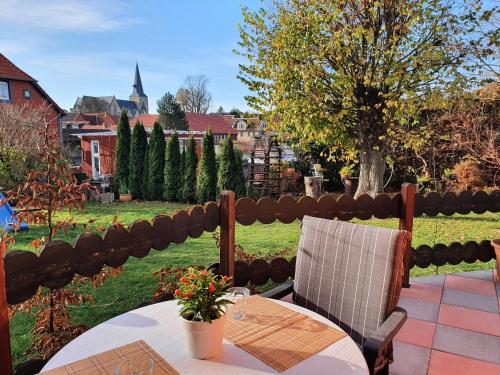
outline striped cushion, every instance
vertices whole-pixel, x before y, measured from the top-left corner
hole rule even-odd
[[[391,292],[391,282],[396,245],[400,231],[351,223],[304,216],[301,232],[301,237],[297,255],[294,285],[294,299],[295,303],[324,315],[342,328],[360,345],[373,333],[386,318],[386,312]]]

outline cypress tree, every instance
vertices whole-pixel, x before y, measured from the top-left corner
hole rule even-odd
[[[132,135],[130,155],[129,178],[129,188],[130,192],[134,198],[139,199],[143,198],[143,184],[145,153],[147,146],[147,136],[143,125],[139,122],[137,122],[133,130]]]
[[[130,150],[131,138],[130,126],[126,112],[122,110],[117,130],[117,140],[115,156],[115,186],[120,193],[127,193],[129,189],[128,183],[129,175]]]
[[[208,201],[213,201],[216,199],[217,177],[216,161],[214,139],[211,130],[205,133],[202,144],[202,152],[199,164],[199,172],[197,182],[197,191],[196,193],[198,202],[202,204]]]
[[[235,191],[235,159],[233,143],[230,135],[229,134],[224,142],[222,150],[220,156],[220,160],[218,169],[217,180],[217,189],[218,193],[224,190],[230,190]]]
[[[186,150],[183,154],[185,157],[184,167],[183,169],[184,173],[182,193],[182,198],[184,202],[190,203],[194,203],[196,199],[196,173],[197,161],[195,145],[195,139],[191,136],[188,141]]]
[[[162,199],[163,187],[163,181],[164,183],[163,175],[165,163],[165,140],[163,130],[158,122],[155,122],[153,129],[149,146],[148,175],[148,199],[153,200],[158,200]]]
[[[149,199],[148,186],[149,180],[148,182],[149,170],[149,151],[150,147],[146,142],[146,145],[144,161],[143,177],[142,184],[142,199]]]
[[[242,152],[238,149],[234,149],[234,167],[235,169],[233,174],[234,178],[234,191],[237,199],[246,196],[246,185],[244,173],[243,169],[242,156],[243,158]]]
[[[181,173],[180,168],[181,158],[178,135],[175,131],[174,133],[168,142],[167,147],[164,176],[164,199],[170,202],[175,202],[182,199],[181,190]]]

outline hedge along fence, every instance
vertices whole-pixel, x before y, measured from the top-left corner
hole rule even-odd
[[[235,222],[249,226],[257,220],[264,224],[269,224],[277,220],[283,223],[290,223],[307,215],[342,220],[396,217],[400,219],[400,229],[412,231],[413,217],[422,215],[435,216],[439,214],[500,212],[500,190],[490,193],[480,192],[444,193],[430,193],[425,196],[415,193],[415,187],[410,184],[404,184],[400,193],[392,195],[383,194],[373,198],[364,194],[356,199],[348,195],[342,195],[336,199],[328,194],[316,200],[310,197],[301,197],[298,201],[287,195],[276,201],[270,198],[263,198],[256,202],[248,198],[242,198],[236,203],[233,192],[222,192],[220,202],[210,202],[202,206],[194,206],[187,211],[177,211],[171,216],[156,216],[151,223],[143,220],[133,223],[128,229],[121,227],[110,227],[102,237],[95,234],[81,234],[73,245],[56,239],[45,245],[39,256],[29,251],[17,250],[7,253],[4,259],[0,259],[0,374],[10,374],[11,366],[7,304],[21,303],[33,296],[39,286],[55,289],[61,288],[70,283],[75,274],[90,276],[97,275],[105,264],[111,267],[122,266],[130,256],[142,258],[148,255],[151,249],[164,250],[170,243],[181,244],[189,237],[197,238],[205,231],[212,232],[220,225],[220,263],[212,266],[222,273],[235,276],[235,285],[244,285],[249,281],[257,285],[263,285],[270,279],[276,282],[281,282],[294,275],[295,259],[276,258],[269,262],[259,258],[248,264],[234,261]],[[431,248],[425,245],[408,251],[404,261],[407,272],[414,265],[425,268],[431,265],[456,264],[461,261],[472,262],[476,260],[487,261],[494,257],[494,251],[487,240],[478,243],[470,241],[464,244],[454,243],[447,245],[438,244]],[[409,286],[406,272],[405,286]]]

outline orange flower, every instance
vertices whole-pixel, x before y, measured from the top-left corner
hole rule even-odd
[[[189,274],[189,279],[193,280],[194,279],[196,278],[196,275],[192,274]]]
[[[176,297],[177,296],[180,296],[181,295],[181,291],[178,289],[176,289],[174,293]]]
[[[215,288],[214,284],[210,284],[208,288],[209,293],[214,293],[215,289]]]
[[[189,284],[188,278],[187,280],[184,276],[182,277],[181,277],[180,281],[185,284]]]
[[[223,280],[226,281],[230,278],[227,276],[223,276]]]
[[[209,273],[208,272],[207,270],[203,270],[202,272],[201,270],[201,275],[205,276]]]
[[[190,292],[188,292],[184,294],[183,298],[188,298],[192,297],[192,293]]]

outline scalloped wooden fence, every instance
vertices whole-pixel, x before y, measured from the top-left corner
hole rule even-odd
[[[401,192],[392,195],[382,194],[373,198],[367,195],[360,196],[356,199],[349,195],[341,195],[336,199],[330,195],[325,195],[316,200],[306,196],[296,200],[290,196],[284,196],[279,199],[263,198],[256,202],[249,198],[242,198],[235,202],[234,192],[222,192],[220,201],[194,206],[187,210],[176,211],[172,216],[161,215],[154,218],[151,223],[142,219],[134,223],[127,229],[122,227],[109,227],[102,237],[96,234],[81,234],[73,245],[56,239],[45,245],[39,256],[29,251],[17,250],[7,253],[5,257],[0,259],[0,364],[0,374],[11,373],[10,347],[8,330],[7,305],[23,302],[33,296],[39,286],[55,289],[66,286],[75,275],[90,276],[98,274],[104,265],[117,267],[125,263],[129,257],[144,258],[153,249],[159,251],[166,249],[170,243],[181,244],[189,237],[196,238],[206,232],[212,232],[219,226],[221,230],[220,263],[210,266],[223,274],[235,275],[235,285],[244,285],[248,282],[257,285],[262,285],[269,281],[280,282],[294,276],[295,258],[289,261],[283,258],[276,258],[269,262],[260,258],[248,264],[234,260],[234,241],[235,223],[250,225],[257,221],[267,225],[276,221],[290,223],[306,215],[343,220],[397,217],[400,221],[400,228],[412,232],[413,216],[428,216],[492,212],[500,212],[500,189],[490,193],[482,192],[438,193],[432,192],[424,196],[416,192],[413,184],[403,184]],[[463,261],[472,263],[478,260],[485,262],[494,257],[494,251],[488,240],[478,242],[470,241],[465,243],[437,244],[432,247],[425,245],[407,251],[405,262],[406,272],[415,265],[424,268],[432,265],[457,264]],[[406,277],[405,286],[410,286]]]

